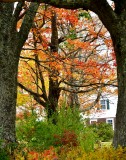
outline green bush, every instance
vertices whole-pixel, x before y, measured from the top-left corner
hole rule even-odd
[[[113,130],[111,125],[106,123],[94,123],[96,124],[92,124],[90,127],[96,135],[97,136],[97,140],[104,141],[102,142],[109,141],[113,138]]]
[[[7,153],[4,149],[0,149],[0,160],[9,160],[9,157]]]
[[[29,116],[25,116],[25,118],[20,121],[19,119],[17,122],[17,138],[19,142],[19,144],[23,144],[28,148],[31,150],[42,151],[51,147],[49,146],[60,147],[66,144],[64,143],[80,145],[83,149],[88,150],[88,151],[93,149],[94,147],[95,139],[95,135],[90,128],[85,128],[84,125],[80,119],[81,119],[79,111],[75,108],[74,110],[70,108],[66,109],[62,108],[56,115],[53,115],[54,117],[48,121],[47,120],[43,121],[37,121],[37,116],[35,113]],[[57,122],[56,125],[52,123],[52,119],[53,121],[55,116],[57,116],[56,118]],[[66,143],[65,138],[69,139],[68,143],[67,141]],[[61,141],[59,142],[61,143],[57,143],[57,140]],[[56,137],[57,135],[58,139]]]
[[[46,121],[37,121],[37,116],[36,114],[32,114],[32,115],[20,121],[18,120],[16,129],[17,131],[17,140],[18,140],[20,145],[22,145],[22,147],[26,147],[32,150],[35,150],[40,151],[44,150],[48,148],[52,145],[53,145],[54,141],[53,135],[55,131],[54,132],[55,128],[54,129],[52,125],[48,125],[48,122]]]

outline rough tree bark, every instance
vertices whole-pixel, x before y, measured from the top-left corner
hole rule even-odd
[[[24,18],[24,20],[21,27],[19,33],[16,28],[20,12],[22,9],[23,3],[19,3],[16,8],[14,13],[14,4],[12,3],[7,3],[9,4],[4,3],[0,3],[0,138],[3,142],[1,147],[6,147],[7,144],[16,142],[15,126],[16,114],[16,108],[17,88],[17,76],[18,68],[19,56],[22,48],[27,38],[30,29],[37,9],[39,5],[37,3],[33,5],[31,2],[31,4],[28,11]]]
[[[10,21],[11,17],[12,19],[13,5],[11,4],[7,5],[3,4],[0,4],[0,51],[0,139],[12,142],[15,142],[15,128],[16,104],[16,94],[17,74],[17,69],[19,57],[19,52],[16,52],[17,40],[15,43],[14,39],[17,39],[17,34],[15,29],[13,25]]]
[[[117,70],[118,88],[118,101],[117,108],[116,121],[116,125],[114,135],[114,139],[113,143],[116,148],[119,145],[124,146],[126,147],[126,112],[126,33],[125,35],[126,29],[126,18],[125,20],[126,14],[122,16],[122,21],[117,22],[117,27],[116,31],[114,35],[112,35],[113,43],[116,55],[117,65]],[[123,19],[124,17],[124,21]]]

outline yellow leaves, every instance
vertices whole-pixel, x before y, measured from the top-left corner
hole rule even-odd
[[[38,53],[38,55],[40,59],[40,62],[42,59],[43,62],[47,60],[48,58],[47,52],[46,54],[43,50],[39,50]]]
[[[116,149],[115,150],[112,146],[111,148],[109,143],[105,148],[105,146],[98,148],[95,149],[95,152],[94,150],[90,151],[87,152],[80,147],[72,148],[72,150],[67,150],[69,151],[65,153],[65,158],[69,160],[73,159],[80,160],[125,160],[126,154],[126,148],[122,149],[124,148],[119,147]],[[61,160],[63,155],[59,155],[61,156]]]
[[[29,95],[30,94],[26,94],[22,93],[25,91],[22,91],[19,87],[18,89],[17,102],[17,106],[22,106],[29,102],[31,99]]]

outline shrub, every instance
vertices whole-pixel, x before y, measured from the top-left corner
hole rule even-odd
[[[123,148],[119,147],[116,149],[115,149],[112,147],[105,147],[95,150],[89,152],[85,152],[80,146],[68,148],[68,147],[66,146],[62,147],[62,152],[56,152],[56,149],[54,147],[50,147],[48,150],[44,150],[44,151],[40,153],[33,151],[29,151],[27,157],[21,156],[17,154],[16,156],[16,160],[22,160],[26,159],[31,160],[59,160],[57,159],[64,160],[97,160],[126,160],[126,148]],[[4,160],[4,158],[2,159]]]
[[[47,150],[46,150],[43,152],[41,157],[45,160],[58,160],[58,156],[54,148],[52,147],[51,147]]]
[[[58,145],[62,146],[63,145],[71,147],[72,146],[78,146],[78,142],[76,133],[73,131],[67,130],[63,130],[65,131],[61,134],[63,135],[60,135],[54,134],[54,136],[55,141],[54,145]]]
[[[104,141],[102,142],[109,141],[113,138],[113,130],[111,125],[106,123],[94,123],[96,124],[93,124],[89,127],[94,130],[93,131],[97,136],[97,140]]]
[[[72,159],[81,160],[126,160],[126,148],[122,149],[120,146],[118,149],[115,149],[111,147],[106,148],[106,147],[98,149],[99,150],[94,150],[89,152],[85,152],[82,148],[78,147],[74,148],[72,150],[68,150],[68,151],[59,155],[59,159],[68,160],[74,160]]]
[[[83,123],[81,122],[80,117],[79,111],[76,109],[72,110],[70,108],[66,110],[67,109],[62,108],[58,114],[56,118],[57,119],[57,123],[55,126],[52,122],[53,118],[48,121],[36,121],[37,117],[35,113],[27,116],[25,114],[25,118],[20,121],[19,119],[17,122],[17,138],[19,142],[19,144],[23,146],[23,145],[30,150],[33,150],[41,152],[42,151],[47,150],[51,147],[49,146],[60,147],[66,145],[70,145],[75,146],[79,145],[84,149],[88,151],[92,150],[94,148],[95,138],[94,133],[89,128],[85,128]]]
[[[55,130],[52,125],[47,125],[49,124],[45,121],[46,122],[40,121],[36,121],[36,116],[32,115],[31,116],[26,119],[25,119],[22,121],[18,122],[17,127],[17,139],[19,142],[19,144],[25,147],[26,147],[31,150],[42,151],[46,149],[47,149],[54,144],[54,140],[53,135],[55,132]]]
[[[7,153],[4,149],[0,149],[0,160],[9,160],[9,157]]]

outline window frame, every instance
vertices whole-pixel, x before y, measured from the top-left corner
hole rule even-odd
[[[101,108],[99,109],[104,110],[109,110],[110,108],[109,104],[109,100],[107,99],[102,99],[101,98],[100,103]]]
[[[114,118],[106,118],[106,123],[111,125],[114,131],[114,126],[115,128],[114,123]],[[113,124],[108,123],[108,121],[110,121],[111,119],[112,123]]]

